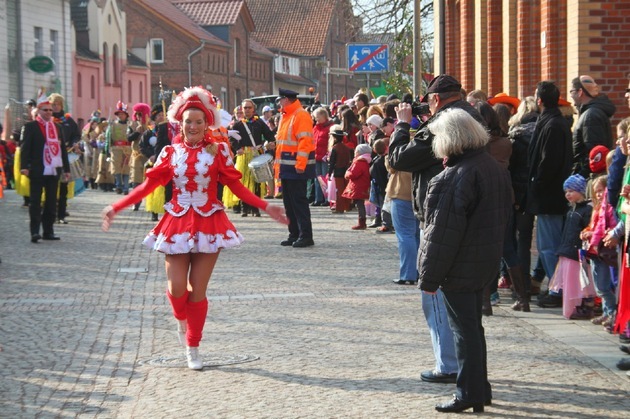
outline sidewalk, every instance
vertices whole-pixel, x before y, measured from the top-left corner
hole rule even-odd
[[[0,417],[163,418],[171,417],[248,418],[410,418],[449,417],[435,412],[434,405],[451,397],[455,386],[423,383],[418,377],[421,371],[433,368],[432,346],[421,309],[419,289],[390,282],[397,277],[398,263],[395,235],[351,230],[357,214],[333,215],[323,208],[312,208],[316,247],[297,249],[278,246],[287,235],[286,228],[266,218],[230,216],[247,241],[241,248],[224,251],[219,258],[208,293],[211,305],[200,349],[207,363],[223,364],[197,373],[182,366],[183,350],[178,346],[173,319],[166,301],[163,256],[146,250],[139,242],[153,225],[147,212],[123,211],[108,234],[100,231],[100,210],[118,196],[89,190],[70,202],[68,224],[55,226],[61,242],[29,243],[27,209],[19,207],[22,199],[9,190],[0,207]],[[589,323],[563,320],[558,309],[541,309],[534,305],[531,313],[511,312],[507,295],[503,295],[503,304],[495,307],[495,316],[485,318],[490,380],[493,386],[493,405],[480,417],[623,418],[630,412],[630,378],[613,365],[624,356],[618,349],[618,338]]]

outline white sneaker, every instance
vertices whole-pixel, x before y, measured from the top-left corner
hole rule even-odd
[[[177,322],[177,326],[178,338],[179,342],[182,347],[186,347],[187,342],[186,340],[187,324],[187,320],[178,320]]]
[[[202,360],[199,354],[198,347],[192,347],[186,346],[186,354],[188,369],[199,370],[203,369],[203,365]]]

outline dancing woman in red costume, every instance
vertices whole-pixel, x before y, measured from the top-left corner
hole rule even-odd
[[[266,211],[273,219],[281,223],[288,224],[283,208],[269,204],[252,193],[240,183],[241,173],[235,169],[227,144],[215,141],[210,131],[219,127],[220,117],[211,94],[199,86],[182,91],[168,109],[168,121],[180,123],[181,133],[172,140],[174,144],[164,147],[153,168],[146,171],[146,180],[127,196],[103,210],[103,230],[108,230],[116,213],[142,199],[158,186],[173,182],[172,200],[165,205],[166,214],[142,242],[149,247],[165,254],[165,264],[168,283],[167,296],[171,304],[174,316],[178,321],[179,342],[186,346],[186,355],[189,368],[199,370],[204,368],[198,350],[208,309],[206,290],[214,267],[221,249],[240,245],[244,241],[224,212],[224,208],[217,196],[217,182],[229,187],[240,199],[250,205]]]

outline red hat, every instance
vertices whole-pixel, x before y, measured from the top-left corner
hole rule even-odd
[[[514,111],[516,111],[521,102],[518,98],[509,96],[507,93],[502,92],[497,94],[493,97],[486,101],[491,105],[498,103],[508,104],[512,106]]]
[[[144,103],[136,103],[133,107],[133,112],[132,119],[137,122],[136,113],[138,112],[142,114],[142,121],[143,123],[149,118],[151,113],[151,109],[148,104]]]
[[[592,173],[601,173],[606,171],[606,157],[609,152],[608,148],[602,145],[598,145],[591,150],[589,154],[589,166]]]
[[[219,127],[221,123],[221,117],[215,101],[211,93],[207,90],[200,86],[189,88],[185,88],[184,91],[180,92],[170,105],[167,113],[168,119],[171,123],[181,123],[184,111],[191,108],[195,108],[203,111],[206,116],[206,121],[210,129],[215,129]]]

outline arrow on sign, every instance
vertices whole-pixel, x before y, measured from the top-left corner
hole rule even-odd
[[[368,55],[360,61],[355,64],[349,68],[350,71],[354,71],[365,64],[382,51],[387,48],[387,45],[381,45],[381,46]]]

